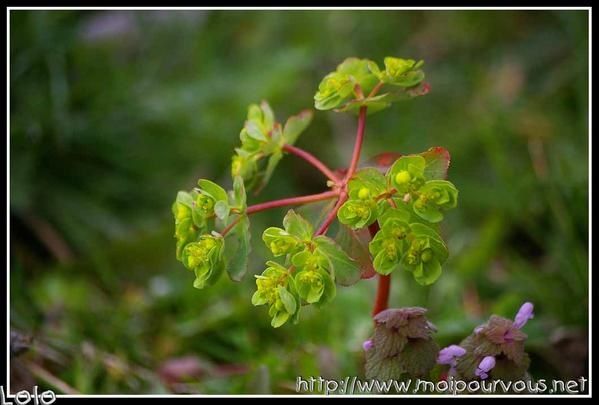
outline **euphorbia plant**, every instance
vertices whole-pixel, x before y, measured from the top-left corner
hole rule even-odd
[[[359,165],[365,135],[367,115],[386,109],[394,103],[427,94],[429,87],[424,81],[423,61],[386,57],[383,68],[368,59],[348,58],[322,80],[314,97],[316,109],[357,114],[357,131],[352,155],[345,169],[334,171],[310,153],[295,146],[296,139],[310,124],[314,112],[306,110],[279,123],[267,102],[251,105],[240,133],[241,145],[236,149],[231,163],[232,190],[228,191],[209,180],[201,179],[193,190],[179,193],[173,207],[175,219],[176,256],[195,276],[194,288],[203,288],[213,284],[225,270],[233,280],[240,280],[246,272],[250,249],[249,216],[276,207],[295,206],[328,200],[334,201],[320,223],[311,223],[291,208],[282,220],[282,227],[270,227],[263,231],[262,239],[272,254],[263,273],[256,276],[257,289],[251,298],[254,305],[267,305],[272,327],[279,327],[290,320],[298,321],[302,305],[327,305],[336,295],[337,285],[348,286],[373,275],[369,269],[374,269],[380,279],[373,315],[387,308],[390,274],[401,269],[410,272],[418,283],[424,286],[434,283],[440,276],[449,252],[438,229],[446,211],[457,206],[457,188],[445,179],[449,163],[449,154],[444,148],[434,147],[422,153],[404,155],[389,153],[379,155],[371,164]],[[292,154],[311,164],[324,175],[326,190],[317,194],[293,197],[250,205],[246,204],[246,189],[261,190],[268,182],[284,154]],[[335,238],[326,234],[336,219],[342,232]],[[366,253],[367,260],[357,256],[356,252]],[[420,310],[407,310],[423,318]]]

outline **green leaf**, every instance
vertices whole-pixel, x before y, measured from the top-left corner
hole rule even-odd
[[[260,107],[262,114],[262,120],[261,120],[264,126],[267,131],[272,128],[275,122],[275,116],[273,111],[267,101],[263,100],[260,105]]]
[[[217,184],[209,180],[203,179],[198,180],[198,185],[201,191],[211,197],[216,201],[227,201],[227,194],[225,190]]]
[[[353,230],[347,226],[341,224],[335,239],[342,249],[355,261],[356,261],[361,270],[361,279],[367,279],[373,277],[376,273],[373,266],[371,258],[369,253],[368,246],[370,239],[370,234],[368,229]]]
[[[433,223],[437,223],[443,220],[444,216],[437,207],[430,205],[425,205],[420,208],[414,205],[414,212],[423,219],[429,222]]]
[[[417,223],[411,223],[410,226],[414,235],[419,236],[425,236],[431,240],[431,247],[439,257],[440,262],[443,263],[447,259],[448,255],[448,251],[446,246],[442,238],[435,230],[430,227],[423,224]]]
[[[257,122],[253,121],[246,121],[244,125],[244,128],[248,136],[255,140],[262,142],[267,142],[268,140],[267,136],[263,131],[259,124]]]
[[[450,163],[450,155],[446,148],[440,147],[433,147],[424,152],[419,154],[425,159],[424,175],[427,180],[434,179],[444,179],[447,177],[447,173]]]
[[[288,312],[290,315],[295,313],[297,308],[297,304],[295,299],[293,295],[285,288],[279,285],[278,289],[279,295],[283,304],[285,308],[286,312]]]
[[[302,246],[296,236],[292,235],[288,232],[278,227],[268,227],[263,233],[262,238],[265,244],[275,257],[297,252]]]
[[[267,165],[259,185],[256,190],[256,192],[260,192],[268,183],[274,172],[278,164],[282,158],[283,154],[281,150],[278,150],[273,152],[270,156],[268,160]]]
[[[295,236],[301,240],[305,241],[307,240],[311,240],[314,231],[312,225],[292,209],[288,211],[283,220],[283,224],[286,231],[290,234]]]
[[[344,60],[337,68],[337,72],[348,75],[354,83],[360,85],[362,91],[365,95],[369,93],[378,82],[378,79],[369,69],[370,60],[366,59],[362,59],[351,57]]]
[[[192,211],[192,220],[194,225],[198,228],[203,231],[207,230],[207,220],[203,213],[199,209],[195,208]]]
[[[376,76],[370,72],[367,59],[360,59],[353,57],[344,60],[337,68],[335,72],[332,72],[325,76],[319,85],[318,91],[314,97],[315,101],[315,107],[320,110],[329,110],[337,107],[349,100],[354,96],[355,98],[354,90],[356,85],[360,86],[363,94],[368,94],[378,82]]]
[[[440,222],[443,218],[443,211],[457,207],[458,191],[451,182],[444,180],[428,180],[420,190],[420,197],[413,203],[413,210],[417,215],[426,220],[433,223]]]
[[[326,110],[333,109],[349,99],[353,91],[354,85],[349,75],[337,72],[332,72],[325,76],[319,85],[318,90],[314,97],[315,103],[315,108],[321,110]]]
[[[289,117],[286,122],[283,131],[283,139],[285,144],[293,145],[296,141],[300,134],[305,130],[312,120],[313,116],[313,112],[310,110],[303,110],[298,114],[294,116]]]
[[[424,72],[418,69],[423,65],[423,61],[417,62],[411,59],[404,59],[392,57],[387,57],[384,59],[385,71],[381,76],[382,81],[389,84],[404,87],[411,87],[416,85],[424,80]]]
[[[371,73],[373,73],[376,77],[380,79],[382,73],[377,63],[373,61],[368,61],[368,65],[367,65]]]
[[[386,181],[385,177],[378,169],[371,167],[366,167],[355,172],[348,184],[350,198],[358,198],[359,190],[363,187],[370,189],[372,197],[385,191],[386,187]]]
[[[391,106],[388,94],[383,94],[371,97],[367,97],[363,99],[358,99],[349,101],[339,108],[338,108],[333,111],[338,112],[352,112],[356,114],[358,113],[361,107],[367,107],[367,115],[370,115],[374,113],[378,112]]]
[[[300,321],[299,320],[301,309],[301,299],[298,292],[297,286],[295,282],[293,277],[288,277],[287,280],[287,286],[288,290],[293,296],[294,297],[297,304],[297,309],[293,315],[291,317],[293,323],[296,324]]]
[[[277,328],[281,326],[289,319],[290,315],[288,312],[284,311],[280,311],[276,313],[271,322],[271,326],[274,328]]]
[[[209,276],[200,274],[197,270],[195,273],[196,277],[193,283],[193,287],[198,289],[202,289],[214,285],[219,278],[223,271],[224,265],[222,260],[219,260],[219,262],[215,263],[213,267]]]
[[[241,150],[249,154],[254,154],[260,151],[261,146],[264,142],[264,140],[257,140],[251,137],[245,127],[240,131],[239,138],[241,141],[241,147],[235,149],[239,152]],[[253,124],[256,125],[258,124]]]
[[[250,224],[247,215],[242,215],[238,222],[230,232],[226,236],[226,240],[224,252],[226,270],[232,280],[236,281],[240,281],[247,271],[248,259],[251,249],[249,228]]]
[[[332,239],[321,235],[314,238],[318,250],[329,259],[336,282],[342,285],[347,286],[355,284],[361,277],[361,271],[356,262],[349,257]]]
[[[391,185],[398,191],[398,195],[401,196],[406,193],[419,189],[424,182],[424,170],[426,162],[422,156],[415,155],[401,156],[389,169],[386,176],[389,180]]]
[[[198,241],[189,243],[184,248],[181,257],[181,261],[187,269],[191,270],[195,273],[196,279],[193,287],[200,288],[211,285],[216,281],[222,272],[223,262],[223,248],[224,242],[223,238],[210,235],[201,235]]]
[[[379,216],[378,221],[382,228],[388,220],[395,219],[405,222],[410,223],[412,214],[411,215],[411,210],[408,205],[402,202],[398,202],[395,207],[390,207],[382,212]]]
[[[350,226],[353,229],[359,229],[370,225],[375,222],[378,214],[377,205],[371,201],[354,200],[350,199],[345,202],[340,208],[337,214],[338,219],[342,224]]]
[[[182,262],[182,252],[186,245],[197,240],[201,230],[194,227],[191,217],[181,221],[176,225],[175,232],[175,236],[177,240],[176,245],[176,259]]]
[[[426,263],[421,263],[416,271],[414,271],[414,278],[420,285],[427,286],[432,284],[441,276],[442,272],[442,267],[437,259],[433,258],[432,260]]]
[[[309,287],[306,293],[305,298],[307,303],[312,304],[317,303],[320,299],[322,296],[324,292],[324,286],[309,285]]]
[[[232,200],[231,205],[239,209],[240,211],[245,212],[247,207],[246,202],[246,193],[244,185],[244,179],[240,176],[234,176],[233,187]]]
[[[228,201],[224,201],[220,200],[222,201],[217,201],[214,207],[214,212],[217,217],[222,220],[224,220],[229,216],[230,208],[227,202]]]
[[[200,214],[199,217],[194,205],[194,197],[189,193],[182,191],[180,191],[177,196],[176,200],[171,207],[175,222],[176,228],[175,236],[179,239],[186,239],[188,235],[194,231],[193,224],[200,230],[204,229],[206,225],[206,219]]]
[[[239,148],[235,148],[236,154],[232,157],[231,166],[231,175],[234,179],[237,175],[249,182],[254,180],[256,174],[258,170],[257,159],[258,161],[258,155],[255,153],[251,153]]]
[[[193,207],[193,203],[194,199],[191,195],[190,193],[183,191],[178,191],[176,199],[176,203],[179,203],[184,205],[190,208]]]
[[[327,272],[323,271],[319,271],[323,278],[324,286],[324,290],[322,295],[318,303],[317,302],[317,307],[324,305],[332,301],[336,295],[336,287],[335,282],[332,276]]]
[[[374,267],[376,272],[383,275],[387,275],[399,268],[400,262],[399,258],[392,260],[388,256],[383,249],[376,256],[373,262]]]
[[[252,305],[257,306],[263,305],[267,303],[268,301],[266,297],[263,293],[264,292],[256,290],[252,296],[251,301]]]

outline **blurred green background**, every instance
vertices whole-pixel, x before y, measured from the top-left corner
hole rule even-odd
[[[323,310],[304,310],[301,323],[272,330],[265,308],[249,304],[255,285],[251,273],[241,284],[222,278],[215,287],[200,291],[192,287],[193,276],[175,260],[174,225],[169,207],[179,189],[191,189],[200,176],[228,186],[230,158],[245,117],[247,104],[267,99],[280,120],[311,105],[319,80],[347,56],[366,57],[380,62],[387,55],[424,59],[430,94],[368,117],[364,157],[387,151],[415,153],[440,144],[452,152],[450,178],[460,190],[459,207],[447,215],[443,231],[452,254],[439,281],[430,288],[418,287],[405,271],[392,277],[391,306],[427,306],[440,346],[458,342],[493,313],[511,318],[525,299],[534,302],[536,315],[525,327],[534,378],[577,378],[588,373],[588,17],[586,11],[10,11],[10,324],[23,340],[34,338],[30,350],[11,361],[11,391],[37,384],[67,393],[294,393],[296,376],[362,376],[363,356],[361,342],[371,334],[370,312],[376,285],[374,278],[339,290],[335,301]],[[334,167],[342,167],[351,153],[356,117],[318,111],[312,124],[297,143]],[[249,203],[322,191],[325,183],[318,172],[290,155],[283,160],[269,186]],[[253,215],[254,252],[249,273],[261,272],[266,252],[258,239],[265,226],[281,224],[284,209]]]

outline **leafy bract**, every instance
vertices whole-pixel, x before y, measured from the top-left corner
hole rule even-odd
[[[352,285],[361,279],[361,271],[356,262],[347,255],[339,245],[330,238],[325,236],[317,236],[314,240],[318,249],[323,255],[327,257],[331,264],[331,269],[337,283],[346,286]]]

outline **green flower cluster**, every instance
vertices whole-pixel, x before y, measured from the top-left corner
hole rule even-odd
[[[257,291],[253,295],[251,300],[252,304],[256,306],[265,304],[269,306],[269,315],[272,318],[271,325],[276,328],[281,326],[290,318],[298,313],[299,299],[293,283],[293,279],[289,274],[286,268],[275,262],[269,260],[267,269],[260,275],[256,276]]]
[[[415,280],[422,285],[429,285],[435,282],[441,274],[441,265],[448,259],[448,249],[436,229],[445,211],[456,207],[457,203],[458,191],[452,183],[443,179],[447,166],[442,170],[441,165],[445,164],[438,154],[430,151],[423,154],[399,157],[384,174],[374,168],[366,168],[357,172],[348,184],[348,199],[341,207],[338,213],[338,218],[340,222],[354,229],[359,229],[373,224],[378,221],[380,229],[369,244],[369,251],[373,258],[373,267],[378,273],[386,275],[401,267],[413,273]]]
[[[222,256],[223,252],[224,240],[219,234],[214,235],[202,235],[197,242],[188,243],[183,250],[182,257],[182,261],[185,267],[194,272],[196,278],[194,282],[194,287],[201,289],[214,283],[218,278],[222,272],[224,265]]]
[[[368,113],[376,112],[388,107],[394,102],[408,99],[427,93],[418,87],[424,79],[424,73],[421,69],[423,61],[417,62],[413,60],[390,57],[384,59],[385,70],[381,70],[376,62],[366,59],[348,58],[341,63],[334,72],[327,74],[318,86],[318,90],[314,97],[316,108],[320,110],[351,111],[356,111],[363,106],[368,107]],[[375,94],[371,94],[376,87]]]
[[[201,179],[197,182],[199,187],[190,192],[180,191],[177,196],[176,200],[172,206],[172,210],[175,220],[175,237],[177,240],[177,259],[181,260],[183,248],[189,243],[197,240],[200,235],[206,233],[211,227],[213,230],[213,223],[217,217],[223,219],[227,217],[229,213],[228,198],[226,191],[216,184],[208,180]]]
[[[234,189],[229,194],[220,186],[206,179],[199,179],[198,187],[188,192],[180,191],[172,207],[172,211],[175,221],[176,257],[188,269],[194,272],[195,276],[194,287],[201,289],[214,283],[226,267],[233,278],[242,271],[238,268],[244,264],[227,263],[224,257],[225,247],[225,238],[214,230],[226,227],[232,220],[231,216],[233,212],[241,217],[236,220],[241,223],[247,222],[245,196],[245,192],[242,178],[237,176],[234,180]],[[239,243],[233,244],[239,250]],[[235,227],[243,231],[239,225]]]
[[[283,154],[284,145],[293,145],[298,137],[306,128],[312,120],[312,111],[306,110],[288,118],[284,125],[276,122],[274,114],[267,102],[263,101],[260,105],[253,104],[248,107],[247,119],[240,133],[241,146],[235,149],[231,165],[231,174],[233,178],[233,189],[228,192],[218,185],[208,180],[200,179],[197,187],[190,191],[180,191],[172,207],[175,222],[176,258],[196,274],[195,288],[203,288],[213,283],[225,268],[232,280],[239,281],[246,272],[250,246],[249,220],[246,211],[246,187],[261,188],[268,182]],[[214,246],[208,249],[209,240],[214,241]]]
[[[360,279],[360,270],[357,264],[331,239],[325,236],[315,236],[312,225],[291,209],[283,220],[284,228],[270,227],[265,230],[262,237],[265,244],[275,257],[285,257],[285,266],[272,261],[267,262],[267,268],[256,280],[257,290],[252,299],[254,305],[269,305],[269,314],[272,318],[272,327],[279,327],[290,319],[298,322],[301,305],[315,304],[318,308],[331,301],[336,293],[336,282],[343,285],[353,284]]]
[[[310,110],[305,110],[294,116],[288,118],[284,126],[275,121],[274,113],[267,102],[263,101],[260,105],[255,104],[249,105],[247,119],[240,133],[241,146],[235,149],[235,153],[232,159],[231,168],[232,177],[239,176],[243,178],[248,188],[262,188],[267,184],[283,154],[283,145],[293,145],[299,136],[311,122],[313,114]]]

